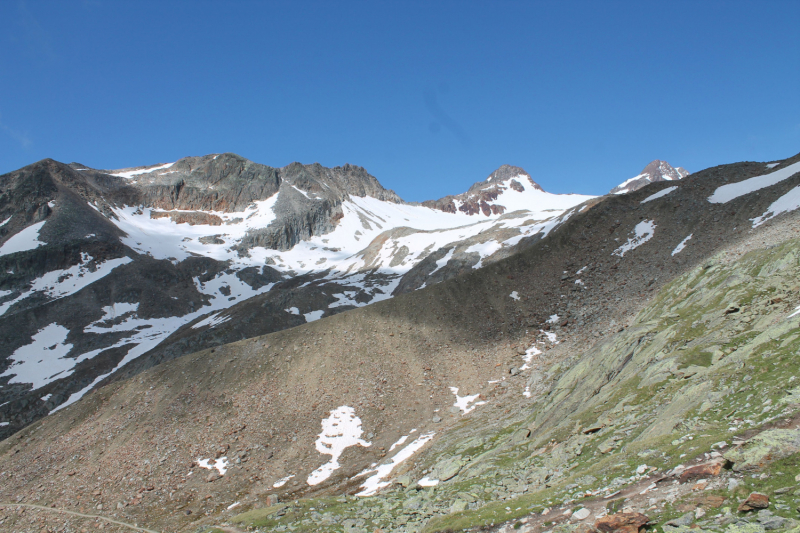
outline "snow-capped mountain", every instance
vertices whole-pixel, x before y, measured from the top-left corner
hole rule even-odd
[[[159,363],[204,348],[284,329],[431,285],[506,257],[514,250],[542,238],[574,214],[592,196],[551,194],[542,190],[522,168],[504,166],[469,191],[450,200],[458,208],[442,210],[437,203],[407,204],[362,168],[350,165],[333,168],[295,163],[279,169],[261,165],[232,154],[213,154],[170,163],[115,170],[99,170],[75,163],[66,165],[48,159],[0,177],[0,267],[5,274],[0,279],[0,400],[17,427],[77,399],[102,381],[128,376]],[[12,408],[14,399],[28,398],[23,409]]]
[[[436,200],[423,202],[424,206],[450,213],[461,213],[472,216],[479,215],[489,217],[520,210],[527,210],[543,212],[554,212],[565,209],[579,201],[587,199],[582,195],[555,195],[545,192],[540,185],[536,183],[526,171],[519,167],[502,165],[485,180],[474,184],[465,193],[449,196]]]
[[[639,189],[651,183],[663,181],[670,181],[679,180],[689,175],[688,171],[681,167],[673,167],[665,161],[658,160],[654,160],[647,165],[639,174],[625,181],[610,191],[611,194],[625,194]]]

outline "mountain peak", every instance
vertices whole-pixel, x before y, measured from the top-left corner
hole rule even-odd
[[[670,181],[679,180],[689,175],[688,171],[681,167],[673,167],[668,162],[657,159],[652,161],[636,176],[625,181],[610,191],[611,194],[623,194],[635,191],[651,183],[663,181]]]
[[[523,168],[507,164],[503,164],[497,169],[491,173],[485,181],[474,184],[470,189],[470,191],[477,188],[482,188],[489,184],[496,184],[508,181],[510,179],[525,179],[530,182],[534,189],[543,191],[542,187],[531,178],[530,174],[526,172]]]

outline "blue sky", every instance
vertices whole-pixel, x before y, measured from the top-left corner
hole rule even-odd
[[[0,1],[0,174],[48,157],[104,169],[173,161],[184,156],[230,151],[267,165],[282,166],[292,162],[361,165],[408,201],[418,201],[461,192],[505,162],[523,167],[548,191],[603,194],[657,157],[693,171],[730,161],[783,159],[800,151],[800,1],[741,2],[555,2],[429,2],[259,2],[62,0],[49,2]]]

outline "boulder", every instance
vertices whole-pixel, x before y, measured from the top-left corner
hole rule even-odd
[[[722,457],[734,463],[733,470],[739,472],[755,471],[760,470],[773,461],[787,457],[800,451],[800,429],[771,429],[763,432],[755,436],[742,445],[728,451]]]
[[[601,518],[596,521],[594,525],[596,529],[603,533],[638,533],[649,521],[648,517],[640,513],[623,512],[610,515]]]
[[[687,468],[680,474],[679,478],[681,482],[686,482],[690,480],[719,476],[725,461],[723,458],[718,458],[711,461]]]
[[[764,494],[754,492],[749,495],[747,499],[738,506],[738,511],[743,512],[761,509],[765,509],[769,507],[769,497]]]

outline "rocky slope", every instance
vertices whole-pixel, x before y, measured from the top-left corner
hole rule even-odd
[[[97,385],[125,377],[187,353],[288,328],[429,285],[507,257],[524,242],[547,235],[592,196],[546,194],[543,190],[520,204],[526,208],[508,214],[477,218],[405,203],[361,168],[349,165],[328,169],[316,164],[270,168],[231,154],[184,158],[176,163],[117,170],[97,170],[75,163],[68,165],[46,160],[0,177],[0,304],[0,439],[54,410],[75,401]]]
[[[95,512],[162,531],[238,530],[248,526],[270,531],[438,531],[472,528],[538,531],[598,523],[598,528],[637,520],[635,511],[658,524],[680,517],[678,528],[694,525],[708,530],[755,531],[794,528],[791,491],[799,456],[769,451],[794,446],[798,402],[794,389],[797,343],[798,207],[800,203],[800,155],[769,169],[764,163],[739,163],[701,171],[676,184],[655,184],[626,195],[607,197],[570,216],[560,227],[508,258],[424,289],[292,328],[186,355],[100,389],[0,443],[3,465],[0,501]],[[3,524],[23,532],[50,520],[43,511],[7,512]],[[771,515],[735,511],[752,490],[767,493]],[[682,474],[686,467],[717,458],[714,452],[733,462],[731,471],[704,465],[696,476]]]
[[[673,167],[665,161],[658,160],[654,160],[647,165],[639,174],[625,181],[610,191],[610,194],[625,194],[639,189],[651,183],[655,183],[665,181],[674,181],[682,179],[689,175],[689,172],[681,167]]]

